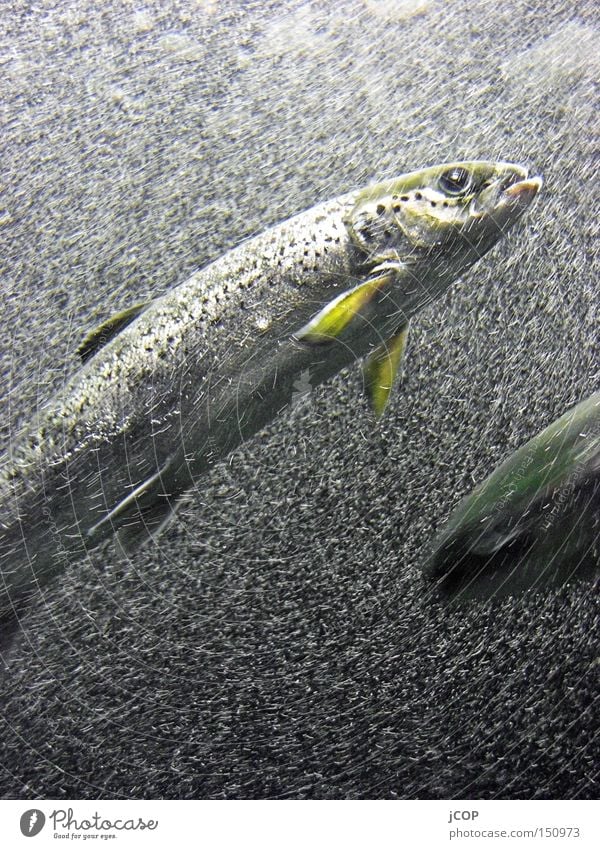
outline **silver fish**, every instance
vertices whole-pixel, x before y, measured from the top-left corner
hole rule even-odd
[[[488,598],[519,594],[524,591],[565,584],[576,578],[594,578],[600,570],[600,393],[595,393],[562,416],[508,458],[456,508],[438,538],[426,570],[451,598]]]
[[[10,450],[0,474],[0,607],[11,608],[46,583],[53,574],[116,532],[120,547],[127,552],[156,535],[169,522],[181,499],[205,470],[255,433],[289,404],[300,375],[316,386],[359,357],[363,358],[366,383],[376,415],[383,411],[404,346],[409,319],[424,306],[444,293],[452,282],[486,253],[523,214],[540,188],[541,178],[529,178],[525,168],[507,163],[472,161],[445,164],[412,172],[320,204],[239,245],[160,298],[125,310],[88,335],[79,350],[84,366],[42,410]]]

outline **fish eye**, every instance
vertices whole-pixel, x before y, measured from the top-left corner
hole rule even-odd
[[[439,187],[446,195],[455,197],[464,194],[470,187],[472,183],[471,176],[467,170],[461,167],[454,167],[442,173],[438,181]]]

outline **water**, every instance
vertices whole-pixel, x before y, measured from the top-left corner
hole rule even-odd
[[[79,797],[103,795],[384,797],[505,795],[594,796],[590,673],[597,653],[597,594],[589,584],[535,597],[447,612],[418,570],[433,534],[460,498],[509,453],[598,386],[597,14],[592,3],[498,3],[480,2],[174,3],[136,5],[44,2],[2,13],[0,44],[3,157],[0,209],[4,447],[13,431],[77,368],[73,352],[87,331],[112,312],[162,292],[245,237],[306,207],[374,179],[444,160],[473,157],[519,161],[545,176],[545,190],[524,225],[413,326],[401,383],[380,426],[372,423],[357,370],[343,372],[214,469],[162,543],[125,565],[107,553],[72,569],[29,616],[8,660],[3,713],[6,720],[3,793]]]

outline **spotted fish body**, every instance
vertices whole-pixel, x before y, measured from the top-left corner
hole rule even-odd
[[[356,359],[366,357],[365,375],[376,413],[380,413],[387,398],[411,317],[489,250],[526,209],[539,188],[540,179],[528,179],[524,169],[507,163],[465,162],[425,169],[327,201],[245,242],[148,305],[139,305],[113,318],[85,340],[80,351],[85,364],[45,407],[12,447],[0,473],[0,611],[16,607],[59,570],[116,532],[126,552],[158,533],[203,472],[277,415],[290,401],[300,374],[314,387]]]
[[[599,391],[571,409],[508,458],[456,508],[436,541],[426,572],[439,581],[442,589],[453,598],[491,598],[517,594],[526,590],[562,585],[574,579],[596,577],[600,567],[600,395]]]

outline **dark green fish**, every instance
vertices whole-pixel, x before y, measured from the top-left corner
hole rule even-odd
[[[500,466],[457,507],[439,537],[427,569],[429,575],[439,580],[442,588],[454,596],[487,598],[517,593],[527,589],[568,583],[571,579],[597,576],[600,565],[600,393],[596,393],[572,409],[519,449]]]
[[[0,610],[18,604],[62,568],[116,532],[121,548],[127,552],[156,535],[169,521],[181,500],[205,470],[265,425],[290,403],[299,379],[313,388],[358,358],[365,358],[365,380],[376,415],[384,408],[401,355],[410,318],[435,298],[500,240],[531,203],[542,183],[515,164],[474,161],[437,165],[355,191],[319,205],[241,244],[154,302],[131,306],[88,335],[78,350],[84,366],[42,411],[11,448],[0,474],[0,567],[3,583]]]

